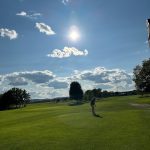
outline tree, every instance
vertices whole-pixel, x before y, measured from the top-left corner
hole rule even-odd
[[[85,102],[86,101],[90,101],[93,97],[94,95],[92,90],[87,90],[86,92],[85,90],[84,97]]]
[[[102,93],[102,89],[98,88],[99,89],[94,89],[92,90],[94,97],[100,98]]]
[[[94,97],[100,98],[102,95],[102,90],[100,88],[98,89],[89,90],[85,91],[84,95],[84,99],[85,101],[89,101]]]
[[[133,80],[135,83],[137,91],[141,92],[143,95],[143,93],[147,93],[150,92],[150,57],[148,60],[144,60],[142,64],[143,65],[137,65],[134,69],[133,74],[134,72],[134,76]]]
[[[105,89],[102,93],[103,98],[104,97],[106,97],[110,96],[110,92],[109,92],[106,90]]]
[[[16,108],[26,106],[26,104],[30,101],[30,97],[29,93],[26,92],[26,90],[24,90],[17,88],[13,88],[9,90],[2,95],[0,99],[0,108],[3,109],[7,109],[15,106]]]
[[[70,88],[69,93],[71,99],[80,100],[82,100],[83,96],[83,91],[80,84],[77,82],[73,82],[70,84]]]
[[[0,99],[0,109],[7,109],[16,102],[14,100],[12,97],[12,93],[9,91],[8,91],[3,94],[2,95]]]

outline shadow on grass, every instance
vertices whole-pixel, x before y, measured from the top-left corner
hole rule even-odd
[[[13,106],[5,108],[0,108],[0,111],[3,111],[12,110],[25,108],[26,106],[19,107]]]
[[[94,117],[103,118],[103,117],[97,114],[93,114]]]

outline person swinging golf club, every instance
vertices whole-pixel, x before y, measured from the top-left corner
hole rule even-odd
[[[92,113],[95,117],[96,114],[95,111],[96,103],[95,105],[96,98],[94,96],[91,100],[90,104],[92,109]]]
[[[95,113],[95,108],[96,106],[95,101],[96,103],[96,98],[94,97],[93,96],[90,103],[92,110],[92,112],[93,116],[103,118],[101,116]]]

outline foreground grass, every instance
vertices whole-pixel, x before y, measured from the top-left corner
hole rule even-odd
[[[29,105],[25,108],[16,110],[0,111],[0,150],[61,150],[65,149],[72,150],[142,150],[149,150],[150,132],[150,108],[141,108],[133,107],[130,103],[150,103],[150,97],[140,98],[137,96],[131,96],[129,97],[125,96],[123,97],[115,97],[102,99],[97,102],[96,112],[104,118],[98,118],[92,116],[89,104],[86,104],[78,106],[69,106],[65,103],[53,104],[48,103],[34,104]]]

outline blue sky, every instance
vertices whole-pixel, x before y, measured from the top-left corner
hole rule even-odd
[[[150,50],[146,42],[147,38],[146,19],[150,17],[150,1],[148,0],[139,1],[135,0],[115,0],[111,1],[103,0],[46,0],[0,0],[0,7],[0,78],[1,92],[15,86],[26,89],[33,94],[31,94],[33,98],[57,97],[62,95],[64,96],[68,95],[68,91],[69,83],[73,80],[78,80],[82,85],[85,90],[89,88],[102,88],[110,90],[115,90],[117,85],[120,90],[130,90],[134,88],[134,83],[131,83],[132,71],[135,66],[150,56]],[[76,41],[72,41],[68,36],[70,29],[73,25],[79,30],[80,38]],[[116,84],[115,76],[119,76],[118,83]],[[35,74],[39,81],[35,82]],[[62,56],[61,58],[57,56],[58,52]],[[42,79],[49,76],[48,80],[44,80]],[[114,75],[109,72],[115,71]],[[124,83],[126,77],[126,83]],[[39,91],[45,91],[42,93]]]

